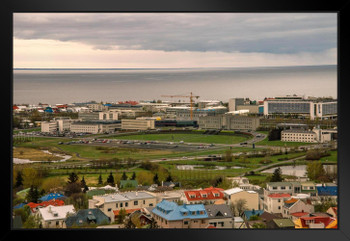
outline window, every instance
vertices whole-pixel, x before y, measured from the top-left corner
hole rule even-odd
[[[144,205],[146,203],[144,199],[143,202]]]
[[[192,211],[191,214],[194,215],[197,213],[194,211]]]
[[[184,221],[184,225],[188,225],[188,221]]]
[[[116,208],[118,208],[118,203],[116,203]]]
[[[284,190],[287,188],[285,186],[281,186],[281,189]]]
[[[125,202],[125,207],[128,207],[128,202]]]
[[[123,203],[120,203],[120,207],[122,208],[123,207]]]
[[[108,208],[108,212],[112,211],[111,210],[111,208]]]
[[[279,204],[281,201],[279,198],[278,200]]]
[[[277,187],[272,187],[273,190],[277,190]]]
[[[138,201],[134,201],[134,205],[138,205]]]

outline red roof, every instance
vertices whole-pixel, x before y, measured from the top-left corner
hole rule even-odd
[[[291,195],[289,194],[272,194],[268,195],[268,197],[275,198],[282,198],[291,197]]]
[[[215,226],[211,225],[210,225],[206,228],[217,228]]]
[[[206,188],[202,190],[198,190],[184,191],[185,197],[186,195],[187,200],[191,201],[194,200],[205,200],[218,199],[222,199],[224,196],[225,195],[221,192],[225,189],[209,187],[211,188]],[[196,197],[191,197],[191,196],[195,196]],[[207,194],[206,195],[206,196],[203,195]]]
[[[296,213],[291,213],[292,216],[296,217],[300,217],[310,214],[307,212],[294,212]]]
[[[35,203],[31,202],[27,204],[29,206],[33,213],[34,212],[36,211],[35,208],[40,207],[46,207],[50,205],[55,206],[62,206],[64,205],[64,201],[63,200],[55,199],[56,200],[52,199],[53,200],[45,201],[44,201],[40,203]]]
[[[141,209],[142,208],[138,208],[136,209],[126,209],[126,213],[129,214],[135,212],[133,211],[137,211]],[[117,216],[119,215],[120,210],[113,210],[114,215]]]
[[[20,109],[18,107],[14,105],[13,108],[13,110]]]
[[[324,223],[325,226],[327,226],[332,222],[335,220],[335,219],[331,217],[326,217],[316,216],[314,217],[300,217],[301,223],[303,227],[308,227],[308,224],[307,226],[306,221],[314,220],[313,221],[313,223],[317,224],[320,223]]]

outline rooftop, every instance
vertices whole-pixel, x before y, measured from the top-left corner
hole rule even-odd
[[[171,221],[187,219],[201,219],[208,218],[208,216],[205,208],[203,204],[183,205],[177,205],[176,203],[167,201],[166,200],[162,200],[161,202],[156,205],[156,206],[151,212],[167,220]]]

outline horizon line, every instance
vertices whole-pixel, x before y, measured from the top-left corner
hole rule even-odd
[[[327,66],[337,66],[337,64],[321,64],[319,65],[294,65],[272,66],[252,66],[230,67],[148,67],[140,67],[136,68],[128,67],[121,68],[113,67],[76,67],[72,68],[66,67],[18,67],[12,69],[14,70],[132,70],[130,69],[135,70],[156,69],[199,69],[220,68],[227,68],[225,69],[234,68],[275,68],[282,67],[280,68],[287,67],[306,67]]]

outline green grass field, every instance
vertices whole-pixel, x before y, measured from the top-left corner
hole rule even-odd
[[[234,144],[246,141],[250,137],[246,137],[239,135],[215,135],[193,134],[170,134],[143,134],[139,135],[119,136],[113,137],[114,139],[129,140],[155,141],[159,141],[178,142],[183,141],[187,143],[203,143],[212,144],[210,143],[217,144]]]

